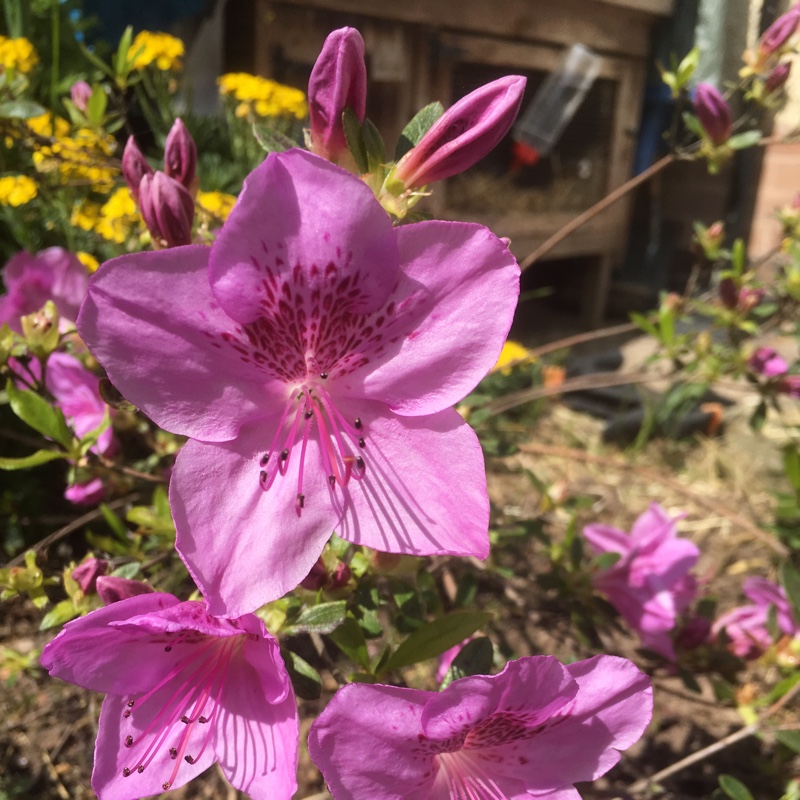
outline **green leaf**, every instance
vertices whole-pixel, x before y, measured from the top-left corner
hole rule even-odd
[[[369,672],[370,662],[365,636],[360,626],[353,616],[348,614],[342,624],[334,630],[328,636],[346,656],[365,670]]]
[[[54,407],[43,398],[34,392],[18,389],[11,380],[7,381],[6,390],[12,410],[21,419],[37,431],[52,440],[67,447],[72,443],[74,437],[68,426],[61,410]]]
[[[688,112],[684,112],[682,117],[685,127],[699,138],[704,138],[705,132],[698,118],[694,115]]]
[[[347,105],[342,115],[343,127],[348,148],[353,156],[358,170],[362,173],[367,173],[369,170],[369,166],[365,144],[362,131],[362,126],[355,111]]]
[[[734,800],[754,800],[753,796],[746,786],[742,782],[730,775],[723,774],[718,777],[720,788],[724,791],[726,795]]]
[[[491,615],[485,612],[457,612],[425,624],[408,636],[387,661],[383,672],[389,672],[427,659],[436,657],[465,639],[479,629],[489,620]]]
[[[798,753],[800,753],[800,731],[794,730],[778,730],[775,735],[778,741]]]
[[[783,587],[792,606],[793,610],[793,615],[795,619],[800,619],[800,573],[787,561],[782,564],[779,572],[780,582]]]
[[[385,145],[380,133],[377,128],[369,119],[365,119],[364,123],[361,130],[368,164],[368,172],[374,173],[382,169],[386,162],[386,158]]]
[[[78,616],[80,612],[71,599],[65,599],[54,606],[43,618],[40,624],[40,630],[44,631],[65,623],[73,619]]]
[[[401,133],[395,149],[395,160],[399,160],[403,155],[417,145],[423,136],[444,112],[444,107],[440,102],[436,101],[424,107],[410,120]]]
[[[282,647],[280,652],[296,694],[299,698],[307,700],[317,700],[321,695],[321,680],[317,671],[298,655]]]
[[[792,487],[796,493],[800,494],[800,449],[796,443],[788,443],[783,450],[783,457],[784,471]]]
[[[607,570],[619,561],[622,556],[620,553],[612,552],[605,552],[593,558],[589,565],[590,569],[594,568],[600,571]]]
[[[111,573],[111,576],[132,580],[138,578],[141,573],[141,564],[136,561],[132,561],[120,566]]]
[[[479,637],[467,643],[461,650],[454,659],[440,686],[440,691],[444,689],[454,680],[464,677],[481,674],[488,674],[492,668],[494,655],[492,643],[487,637]]]
[[[768,408],[766,402],[762,400],[754,410],[749,420],[750,427],[755,431],[760,431],[763,427],[766,421],[767,413]]]
[[[275,152],[278,153],[297,147],[297,143],[290,137],[272,128],[255,121],[252,126],[253,134],[260,147],[267,153]]]
[[[0,103],[0,117],[10,119],[27,119],[39,116],[46,113],[46,109],[42,106],[34,102],[25,100],[13,100]]]
[[[121,76],[126,75],[129,70],[128,52],[132,42],[133,36],[133,28],[129,24],[124,31],[120,40],[114,61],[114,68],[116,75]]]
[[[0,457],[0,470],[17,470],[31,468],[54,460],[66,458],[66,454],[58,451],[50,450],[40,450],[28,456],[18,458],[4,457]]]
[[[316,633],[329,634],[344,622],[346,614],[346,600],[322,603],[305,610],[294,623],[286,627],[283,632],[287,636],[296,635],[302,633]]]
[[[106,522],[119,539],[128,544],[130,532],[120,517],[105,504],[100,504],[100,510]]]
[[[675,75],[679,89],[684,87],[695,71],[699,63],[700,55],[700,48],[694,47],[682,60],[677,68]]]
[[[96,125],[101,125],[104,117],[107,106],[108,98],[104,89],[100,84],[95,84],[87,104],[87,115],[90,121]]]
[[[762,137],[761,131],[753,130],[735,134],[728,139],[727,144],[731,149],[738,150],[749,148],[759,143]]]

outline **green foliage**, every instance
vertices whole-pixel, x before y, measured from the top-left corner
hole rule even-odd
[[[395,151],[395,160],[398,161],[421,140],[424,135],[441,116],[444,112],[444,107],[440,102],[436,101],[420,109],[403,129],[398,140]]]
[[[730,775],[723,774],[718,777],[720,787],[726,796],[734,800],[754,800],[753,796],[749,790],[742,782]]]

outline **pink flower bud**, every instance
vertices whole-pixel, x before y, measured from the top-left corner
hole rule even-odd
[[[771,55],[779,50],[788,40],[794,33],[800,21],[800,8],[795,7],[776,19],[774,23],[763,33],[759,40],[758,48],[762,58]]]
[[[91,86],[84,80],[74,82],[70,89],[70,93],[71,99],[76,108],[85,113],[87,109],[88,103],[93,91]]]
[[[197,150],[194,140],[181,119],[177,117],[166,139],[164,158],[164,170],[166,175],[180,182],[191,193],[195,192],[196,186]]]
[[[98,594],[105,606],[135,596],[155,591],[148,585],[140,581],[136,580],[113,576],[102,576],[97,579],[96,588]]]
[[[786,394],[795,399],[800,399],[800,375],[790,375],[781,379],[778,383],[778,391]]]
[[[139,191],[142,178],[146,175],[153,175],[153,170],[136,144],[134,137],[130,136],[123,153],[122,162],[122,169],[123,175],[130,192],[137,204],[139,204]]]
[[[300,582],[300,586],[310,591],[316,591],[326,586],[328,581],[328,573],[321,555],[306,577]]]
[[[189,192],[181,183],[158,170],[152,175],[144,175],[139,186],[139,203],[142,216],[151,234],[160,244],[172,247],[190,244],[194,214],[194,202]]]
[[[748,312],[760,304],[765,294],[764,289],[758,288],[751,288],[745,287],[740,290],[738,297],[738,307],[743,311]]]
[[[518,113],[527,80],[520,76],[507,76],[479,88],[457,102],[440,117],[416,145],[399,161],[393,176],[409,188],[420,187],[460,173],[476,163],[493,149],[507,133]]]
[[[719,91],[711,85],[706,83],[701,83],[696,87],[693,103],[695,112],[701,125],[711,141],[716,145],[724,144],[730,138],[732,129],[732,121],[729,106]]]
[[[737,307],[739,294],[735,282],[732,278],[728,277],[721,280],[718,287],[720,299],[725,307],[732,310]]]
[[[791,71],[792,62],[787,61],[779,64],[770,72],[765,81],[764,88],[766,94],[770,94],[778,90],[784,86],[788,79]]]
[[[364,42],[359,32],[350,26],[333,31],[327,38],[310,76],[308,94],[312,151],[335,163],[347,149],[347,145],[342,122],[342,115],[346,107],[351,108],[362,123],[365,117],[366,103],[366,68],[364,60]]]
[[[788,370],[788,364],[774,349],[767,347],[759,347],[750,357],[747,363],[751,370],[760,375],[767,378],[772,378],[784,375]]]
[[[80,506],[86,506],[95,505],[104,499],[106,492],[104,484],[100,478],[94,478],[85,483],[68,485],[64,493],[65,499],[74,504]]]
[[[109,562],[103,559],[90,557],[77,566],[71,573],[71,577],[77,582],[84,594],[94,593],[96,589],[96,583],[98,579],[105,574],[109,566]]]

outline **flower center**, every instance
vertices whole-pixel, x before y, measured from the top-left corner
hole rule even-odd
[[[506,800],[506,796],[478,761],[475,753],[462,750],[436,755],[435,760],[439,768],[434,784],[438,796],[445,796],[450,800]]]
[[[142,773],[158,755],[166,750],[174,764],[170,774],[161,786],[164,791],[169,790],[174,783],[182,761],[192,764],[202,756],[210,740],[219,707],[221,694],[232,657],[240,651],[245,636],[238,635],[224,638],[206,636],[195,631],[187,631],[169,637],[165,652],[176,651],[175,664],[154,688],[142,695],[129,698],[123,713],[123,738],[125,746],[136,756],[121,772],[126,778],[135,772]],[[194,755],[187,753],[190,739],[200,725],[205,729],[200,748]],[[140,714],[150,719],[142,731],[136,732],[133,727],[134,718]]]
[[[367,444],[362,420],[357,417],[350,423],[336,407],[330,395],[319,383],[307,382],[294,391],[285,408],[270,448],[261,458],[259,479],[262,490],[269,491],[279,474],[285,477],[292,457],[299,458],[298,479],[295,506],[297,515],[301,516],[306,500],[303,488],[303,480],[308,442],[315,428],[320,448],[322,465],[326,473],[331,491],[338,485],[344,489],[351,479],[360,480],[365,476],[366,463],[363,454]],[[319,379],[325,380],[328,373],[320,372]],[[299,456],[294,454],[299,441]]]

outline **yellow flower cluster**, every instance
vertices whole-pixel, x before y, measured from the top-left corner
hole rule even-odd
[[[17,207],[26,204],[37,196],[37,183],[25,175],[17,175],[11,175],[0,178],[0,205],[5,206]]]
[[[82,263],[89,273],[94,273],[99,267],[99,262],[97,258],[91,254],[85,251],[77,251],[76,256],[81,263]]]
[[[217,79],[221,95],[228,95],[239,101],[235,111],[236,117],[245,117],[253,114],[260,117],[277,117],[286,116],[304,119],[308,112],[308,108],[305,95],[302,91],[267,79],[246,73],[227,73]]]
[[[217,191],[207,192],[200,191],[197,195],[196,200],[197,204],[204,210],[215,217],[225,221],[232,210],[237,198],[235,196]]]
[[[97,192],[108,192],[112,187],[114,178],[120,170],[109,165],[109,160],[116,146],[113,137],[87,127],[80,128],[71,135],[69,123],[64,119],[56,117],[54,122],[49,111],[45,114],[28,120],[27,125],[32,132],[51,141],[46,143],[39,141],[34,143],[33,162],[40,172],[58,171],[63,181],[80,181],[90,183]]]
[[[124,244],[134,232],[138,236],[141,219],[137,211],[135,203],[127,187],[120,187],[114,191],[103,205],[86,200],[74,206],[70,222],[74,226],[87,231],[94,231],[105,239],[118,244]]]
[[[39,62],[38,56],[31,42],[24,37],[16,38],[11,38],[0,35],[0,65],[4,69],[14,69],[21,73],[29,73]]]
[[[159,70],[180,70],[182,66],[182,59],[185,53],[184,45],[181,40],[168,34],[155,32],[143,31],[137,34],[128,51],[128,59],[132,61],[132,68],[136,70],[143,70],[154,62]]]
[[[513,340],[507,340],[495,365],[492,369],[493,372],[498,370],[504,375],[509,375],[513,367],[524,363],[528,363],[534,360],[529,351],[521,344]]]

